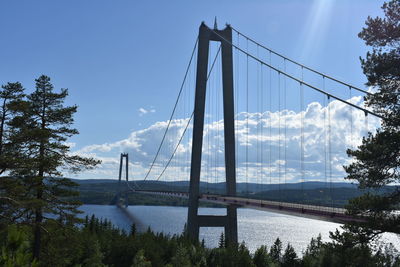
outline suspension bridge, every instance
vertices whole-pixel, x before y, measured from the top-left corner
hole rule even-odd
[[[244,183],[254,182],[261,186],[275,184],[279,187],[290,182],[299,181],[302,191],[305,181],[316,180],[324,182],[326,192],[333,193],[333,182],[343,180],[344,174],[340,167],[349,162],[341,156],[349,148],[354,148],[363,135],[367,134],[370,128],[368,117],[373,123],[379,123],[380,116],[362,106],[360,94],[368,96],[369,92],[299,63],[263,45],[229,25],[225,29],[211,28],[202,23],[176,100],[157,149],[147,171],[144,175],[143,182],[151,180],[162,181],[189,181],[189,188],[183,191],[150,190],[133,182],[128,182],[128,154],[121,154],[119,174],[120,190],[117,203],[122,208],[127,205],[128,193],[152,194],[159,196],[170,196],[188,199],[188,212],[187,231],[192,238],[198,239],[200,227],[224,227],[228,242],[237,242],[237,207],[246,207],[336,222],[363,220],[346,214],[345,209],[336,207],[333,199],[320,205],[292,203],[284,200],[274,201],[254,198],[250,188],[237,193],[237,181]],[[226,205],[226,215],[199,215],[199,200]],[[224,182],[225,192],[212,192],[207,188],[200,188],[200,181],[210,184]],[[126,184],[122,182],[124,159]]]

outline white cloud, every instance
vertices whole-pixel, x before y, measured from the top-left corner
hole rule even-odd
[[[142,116],[149,113],[154,113],[157,111],[152,107],[149,108],[151,109],[146,109],[142,107],[138,109],[139,113],[139,116]]]
[[[289,182],[300,181],[303,177],[307,180],[321,180],[330,179],[343,181],[345,174],[342,167],[352,161],[346,155],[346,148],[355,148],[360,142],[367,129],[373,132],[379,125],[379,120],[371,116],[365,117],[363,112],[350,109],[345,104],[338,101],[332,101],[329,105],[324,107],[318,102],[309,103],[305,111],[299,112],[288,110],[258,113],[239,113],[236,117],[236,131],[237,181]],[[99,168],[79,175],[83,178],[115,178],[118,172],[119,158],[119,153],[128,151],[130,159],[131,177],[142,180],[153,159],[168,123],[165,121],[156,123],[145,129],[133,132],[125,139],[112,143],[88,145],[75,153],[97,156],[104,161]],[[204,125],[202,168],[202,174],[201,179],[207,181],[222,181],[225,174],[224,165],[224,153],[223,120]],[[187,180],[189,176],[191,151],[192,128],[190,126],[169,167],[161,179],[174,180]],[[188,122],[187,118],[172,120],[158,159],[148,179],[154,179],[158,177],[167,162]],[[362,97],[353,97],[350,101],[358,105],[362,105]],[[302,145],[304,150],[304,160],[301,164]],[[302,133],[304,138],[302,143]]]
[[[76,145],[76,143],[72,142],[66,142],[63,144],[67,146],[71,149],[74,148]]]

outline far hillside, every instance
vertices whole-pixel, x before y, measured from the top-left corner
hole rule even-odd
[[[312,182],[276,184],[237,183],[237,192],[238,196],[259,199],[318,205],[343,207],[347,204],[349,199],[356,197],[365,192],[357,188],[357,185],[348,183],[328,183],[316,181]],[[85,180],[73,179],[73,181],[79,184],[80,200],[85,204],[102,204],[107,205],[112,203],[119,189],[119,185],[124,190],[128,189],[126,181],[122,181],[120,185],[117,180],[95,179]],[[132,205],[162,205],[183,206],[187,206],[187,200],[173,197],[164,197],[145,194],[129,193],[129,203]],[[171,182],[159,181],[137,181],[128,183],[131,188],[138,188],[146,190],[154,190],[171,191],[188,192],[189,185],[189,181],[175,181]],[[217,194],[224,194],[225,183],[211,183],[201,182],[200,189],[202,193]],[[373,193],[380,193],[393,191],[394,187],[388,186]],[[206,206],[210,206],[210,204],[202,204]]]

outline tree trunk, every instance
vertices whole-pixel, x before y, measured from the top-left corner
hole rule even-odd
[[[6,117],[6,102],[7,98],[4,98],[2,109],[2,114],[0,126],[0,157],[3,153],[3,146],[4,132],[4,128]],[[0,166],[0,176],[7,168],[7,166],[4,166],[3,163],[3,161]]]
[[[43,219],[43,212],[41,204],[36,208],[35,213],[35,217],[34,240],[34,248],[33,255],[34,259],[39,261],[40,257],[41,243],[41,226]],[[43,189],[44,183],[43,185],[44,173],[44,162],[45,146],[46,140],[42,137],[40,142],[39,153],[39,164],[37,188],[37,195],[36,197],[39,201],[43,199]],[[45,115],[46,106],[45,103],[45,98],[43,95],[43,108],[41,122],[41,130],[46,130]]]
[[[4,125],[6,117],[6,99],[5,97],[3,102],[2,109],[2,115],[0,125],[0,155],[2,154],[3,146],[4,127]]]
[[[41,226],[43,219],[42,209],[43,208],[39,207],[35,209],[35,222],[34,233],[33,258],[39,261],[40,257],[41,241]],[[37,191],[37,196],[36,196],[38,200],[41,200],[43,196],[42,179],[41,177],[40,181],[37,186],[38,186]]]

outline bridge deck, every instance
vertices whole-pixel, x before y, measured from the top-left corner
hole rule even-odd
[[[327,207],[323,206],[300,204],[256,199],[252,199],[240,197],[232,197],[220,195],[206,194],[200,194],[200,200],[208,202],[226,205],[237,205],[241,207],[245,207],[254,209],[270,211],[280,213],[297,216],[321,220],[332,222],[341,223],[352,221],[363,221],[363,218],[356,218],[353,216],[346,214],[346,210],[342,208]],[[185,192],[157,191],[137,190],[134,192],[140,193],[151,194],[184,198],[188,198],[189,194]]]

